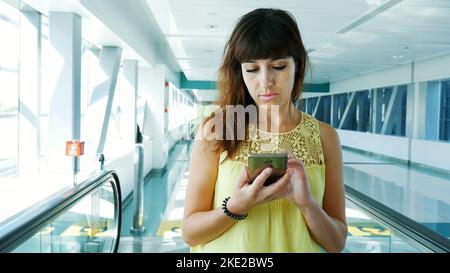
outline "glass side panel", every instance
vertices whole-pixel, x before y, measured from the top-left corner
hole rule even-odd
[[[420,166],[414,165],[409,166],[406,164],[397,160],[378,155],[373,155],[343,148],[344,169],[344,180],[346,185],[373,199],[445,237],[450,239],[450,193],[450,175],[447,173]]]
[[[12,252],[29,253],[91,253],[112,252],[118,229],[115,218],[116,212],[118,208],[115,202],[114,189],[112,183],[105,183],[101,188],[87,195],[77,203],[57,217],[28,240],[23,243]]]
[[[346,245],[343,252],[350,253],[416,253],[429,252],[427,249],[414,245],[408,241],[400,237],[392,230],[363,213],[362,211],[347,200],[346,203],[346,215],[348,230]]]

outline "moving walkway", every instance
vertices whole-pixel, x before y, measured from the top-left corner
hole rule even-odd
[[[22,212],[0,223],[0,252],[43,253],[79,252],[83,253],[116,252],[188,252],[189,248],[182,240],[180,236],[169,239],[158,236],[121,236],[120,232],[122,220],[122,202],[119,179],[114,171],[104,171],[75,186],[57,193],[49,198]],[[406,217],[346,185],[346,206],[347,222],[349,229],[346,246],[343,252],[380,252],[384,253],[403,252],[450,252],[450,240],[418,223]]]

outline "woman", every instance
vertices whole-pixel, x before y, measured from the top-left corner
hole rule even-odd
[[[241,17],[234,29],[225,48],[224,59],[219,74],[220,112],[206,120],[198,131],[193,148],[182,228],[183,239],[192,247],[191,252],[319,252],[323,249],[328,252],[341,252],[346,242],[345,200],[342,173],[342,159],[338,136],[333,128],[296,109],[294,103],[299,99],[308,59],[296,22],[288,12],[274,9],[257,9]],[[283,177],[269,186],[263,186],[273,169],[267,168],[251,184],[246,166],[249,153],[277,153],[282,151],[289,152],[288,169]],[[256,107],[259,116],[257,123],[251,118],[238,119],[235,114],[225,111],[226,106]],[[239,138],[235,125],[245,121],[245,139]],[[217,120],[222,120],[225,126],[218,126]],[[261,130],[270,126],[270,130]]]

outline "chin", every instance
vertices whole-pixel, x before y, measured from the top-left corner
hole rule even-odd
[[[280,106],[280,102],[279,104],[278,100],[275,100],[271,101],[260,101],[258,102],[258,106]]]

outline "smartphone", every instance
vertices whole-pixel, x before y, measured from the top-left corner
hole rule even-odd
[[[263,186],[267,186],[274,183],[284,175],[287,169],[288,157],[288,153],[262,153],[258,154],[249,154],[248,159],[248,166],[250,185],[254,180],[265,168],[270,167],[274,170],[265,182]]]

